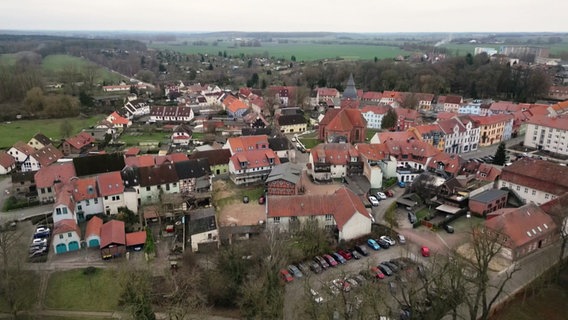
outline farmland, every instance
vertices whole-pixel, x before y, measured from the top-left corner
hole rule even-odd
[[[85,68],[91,66],[98,67],[96,78],[96,83],[101,83],[105,81],[110,83],[114,83],[124,79],[121,75],[111,72],[105,68],[99,67],[95,64],[87,60],[69,55],[58,54],[56,55],[50,55],[45,57],[42,61],[42,69],[47,76],[52,76],[68,68],[74,68],[80,71]]]

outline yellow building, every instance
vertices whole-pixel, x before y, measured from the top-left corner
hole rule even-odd
[[[444,151],[445,147],[445,138],[444,133],[438,125],[434,124],[427,125],[421,125],[408,129],[408,131],[413,133],[419,139],[431,145],[440,151]]]
[[[478,126],[480,129],[479,147],[489,146],[511,138],[513,116],[508,114],[497,114],[499,115],[483,116],[469,116]]]

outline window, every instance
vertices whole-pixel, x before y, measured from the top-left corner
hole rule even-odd
[[[520,186],[516,186],[516,190],[519,191],[520,191]]]
[[[106,196],[105,195],[104,200],[108,200],[108,196]]]
[[[532,190],[532,194],[533,196],[536,195],[536,190]]]
[[[61,239],[63,239],[64,236],[62,235],[64,234],[60,234],[59,237]]]
[[[72,233],[71,232],[67,232],[69,233],[67,234],[69,238],[72,237]]]
[[[550,195],[549,194],[545,194],[545,199],[549,199]]]
[[[62,213],[61,208],[56,208],[56,215],[61,215]]]
[[[82,205],[78,205],[77,207],[78,211],[82,211]]]
[[[90,204],[90,202],[87,198],[86,202],[86,206],[89,206]]]
[[[279,224],[280,222],[280,217],[275,217],[274,216],[273,221],[275,224]]]
[[[528,189],[529,188],[525,187],[524,192],[527,193],[528,193]]]
[[[149,185],[147,188],[146,186],[146,191],[150,191],[151,189],[151,188]]]
[[[62,210],[63,214],[67,214],[68,212],[67,208],[65,207],[63,207]]]
[[[94,200],[94,204],[98,204],[98,198],[95,198]]]
[[[334,216],[330,214],[326,214],[325,216],[325,220],[328,221],[332,221],[333,217]]]

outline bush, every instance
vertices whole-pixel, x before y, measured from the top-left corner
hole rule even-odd
[[[392,178],[387,179],[383,181],[383,189],[386,189],[392,186],[397,183],[397,179],[396,177],[392,177]]]
[[[7,199],[6,200],[4,204],[3,211],[8,211],[27,207],[36,206],[40,204],[39,201],[31,201],[31,202],[25,199],[19,199],[14,196],[12,196]]]
[[[83,269],[83,275],[91,275],[96,273],[97,271],[96,267],[90,266]]]

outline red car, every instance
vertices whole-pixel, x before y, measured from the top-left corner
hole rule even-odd
[[[292,282],[293,280],[293,278],[291,274],[285,269],[281,269],[279,273],[281,278],[287,283]]]
[[[338,263],[332,256],[328,254],[325,254],[322,256],[327,263],[332,267],[334,267],[338,265]]]
[[[430,251],[428,247],[424,246],[422,246],[421,249],[421,253],[423,257],[429,257],[430,255]]]
[[[345,260],[351,260],[353,257],[351,253],[342,249],[341,249],[337,251],[339,255],[340,254]]]
[[[379,279],[384,279],[385,277],[385,275],[380,271],[381,270],[377,267],[374,266],[370,268],[370,273],[374,278]]]
[[[387,190],[384,192],[387,197],[393,197],[394,195],[392,191],[391,190]]]

